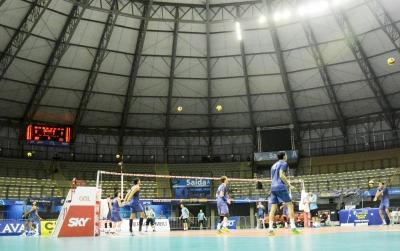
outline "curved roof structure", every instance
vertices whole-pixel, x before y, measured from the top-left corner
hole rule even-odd
[[[72,125],[76,128],[85,127],[107,127],[118,128],[122,131],[128,128],[141,128],[167,131],[172,130],[234,128],[254,128],[258,126],[277,126],[292,123],[298,133],[300,124],[327,122],[335,122],[345,136],[347,120],[370,115],[380,114],[391,130],[398,128],[396,113],[400,107],[400,65],[388,66],[387,58],[400,58],[400,4],[392,0],[338,0],[334,1],[276,0],[136,0],[24,0],[20,1],[2,0],[0,4],[0,117],[56,124]],[[222,106],[222,112],[216,109],[217,104]]]

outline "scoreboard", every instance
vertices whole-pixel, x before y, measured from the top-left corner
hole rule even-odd
[[[71,127],[66,126],[64,127],[56,127],[41,125],[28,125],[26,133],[26,139],[29,144],[51,145],[58,146],[69,146],[71,138]]]

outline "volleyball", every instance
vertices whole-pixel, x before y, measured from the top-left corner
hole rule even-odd
[[[221,111],[222,110],[222,106],[220,105],[219,104],[216,108],[217,111]]]
[[[387,61],[387,62],[389,66],[393,66],[395,63],[395,59],[393,58],[389,58]]]
[[[27,154],[28,157],[31,157],[32,155],[31,151],[30,153],[29,151]]]
[[[120,157],[119,153],[118,155],[117,153],[116,158],[119,159]]]
[[[374,181],[372,180],[369,181],[369,186],[372,187],[374,186]]]
[[[182,108],[181,106],[177,108],[178,112],[181,112],[183,110],[183,106]]]

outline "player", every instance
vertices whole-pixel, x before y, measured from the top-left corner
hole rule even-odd
[[[183,223],[184,231],[187,231],[188,229],[188,223],[189,211],[186,207],[185,208],[183,204],[180,205],[182,214],[181,213],[180,219],[183,219]]]
[[[23,218],[28,218],[26,222],[25,221],[24,232],[20,235],[22,236],[26,236],[28,228],[28,224],[31,230],[35,232],[34,235],[34,236],[38,236],[39,234],[36,224],[40,223],[37,221],[40,220],[44,220],[38,215],[37,211],[40,209],[36,206],[36,202],[32,202],[32,207],[28,213],[23,214]]]
[[[200,230],[202,230],[204,223],[204,219],[207,220],[207,216],[206,218],[205,215],[201,209],[200,210],[200,211],[198,215],[198,218]]]
[[[156,230],[156,214],[153,207],[152,209],[151,207],[152,212],[151,215],[151,219],[152,219],[154,224],[153,227],[153,232],[157,231]]]
[[[259,202],[257,206],[258,212],[258,217],[257,217],[259,221],[259,226],[257,227],[261,228],[261,223],[263,227],[264,230],[265,228],[265,209],[261,202]]]
[[[106,217],[105,226],[105,233],[108,234],[111,232],[112,226],[111,218],[112,210],[112,202],[113,200],[111,199],[112,195],[110,193],[107,197],[108,212]],[[107,230],[107,223],[109,226],[109,230]]]
[[[146,221],[146,228],[145,232],[148,232],[148,227],[150,223],[151,225],[154,230],[154,226],[153,213],[154,213],[152,209],[147,205],[145,209]]]
[[[286,203],[282,203],[282,207],[281,205],[280,210],[282,210],[282,216],[284,219],[284,228],[287,229],[288,227],[287,221],[288,213],[288,209]]]
[[[310,214],[312,218],[312,222],[313,224],[312,228],[319,228],[320,226],[319,218],[318,214],[317,197],[317,196],[310,191],[308,200],[309,202]]]
[[[121,202],[121,193],[117,191],[116,190],[110,209],[111,207],[111,220],[114,224],[113,225],[113,229],[111,233],[114,234],[119,234],[117,233],[121,231],[122,220],[122,217],[120,212],[120,208],[126,205]]]
[[[227,224],[229,215],[229,211],[228,204],[230,204],[230,201],[228,197],[227,190],[228,179],[226,176],[222,176],[220,179],[222,183],[218,188],[216,193],[217,201],[218,213],[220,217],[219,222],[217,226],[217,234],[221,234],[225,232],[229,233],[231,231],[227,228]],[[222,224],[222,228],[221,230],[221,226]]]
[[[381,201],[379,208],[380,209],[379,211],[382,221],[382,226],[385,226],[386,224],[385,218],[383,214],[383,210],[385,210],[387,215],[390,220],[390,225],[393,226],[393,220],[391,215],[389,211],[390,200],[389,199],[389,191],[382,181],[381,183],[380,181],[374,200],[373,198],[373,201],[377,201],[377,199],[381,196],[382,196]]]
[[[136,213],[139,213],[140,217],[139,222],[139,234],[144,234],[142,231],[142,227],[144,219],[144,213],[142,205],[140,203],[140,178],[136,178],[133,180],[134,184],[126,195],[125,200],[125,201],[129,201],[131,216],[130,214],[129,226],[129,230],[131,234],[131,236],[134,236],[132,229],[133,221],[134,218]]]
[[[287,162],[286,164],[287,159],[286,152],[281,151],[277,153],[278,161],[271,168],[271,201],[272,207],[269,216],[269,232],[268,236],[276,236],[273,230],[273,226],[274,216],[277,209],[277,204],[281,202],[285,202],[288,208],[288,212],[290,219],[291,226],[292,230],[291,229],[291,234],[301,234],[296,228],[294,221],[294,207],[288,191],[287,186],[292,190],[296,188],[289,184],[286,178],[285,173],[287,169]]]

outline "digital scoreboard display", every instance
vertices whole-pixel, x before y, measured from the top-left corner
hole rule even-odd
[[[51,145],[58,146],[69,146],[71,137],[71,127],[56,127],[41,125],[28,125],[26,133],[26,139],[29,144]]]

